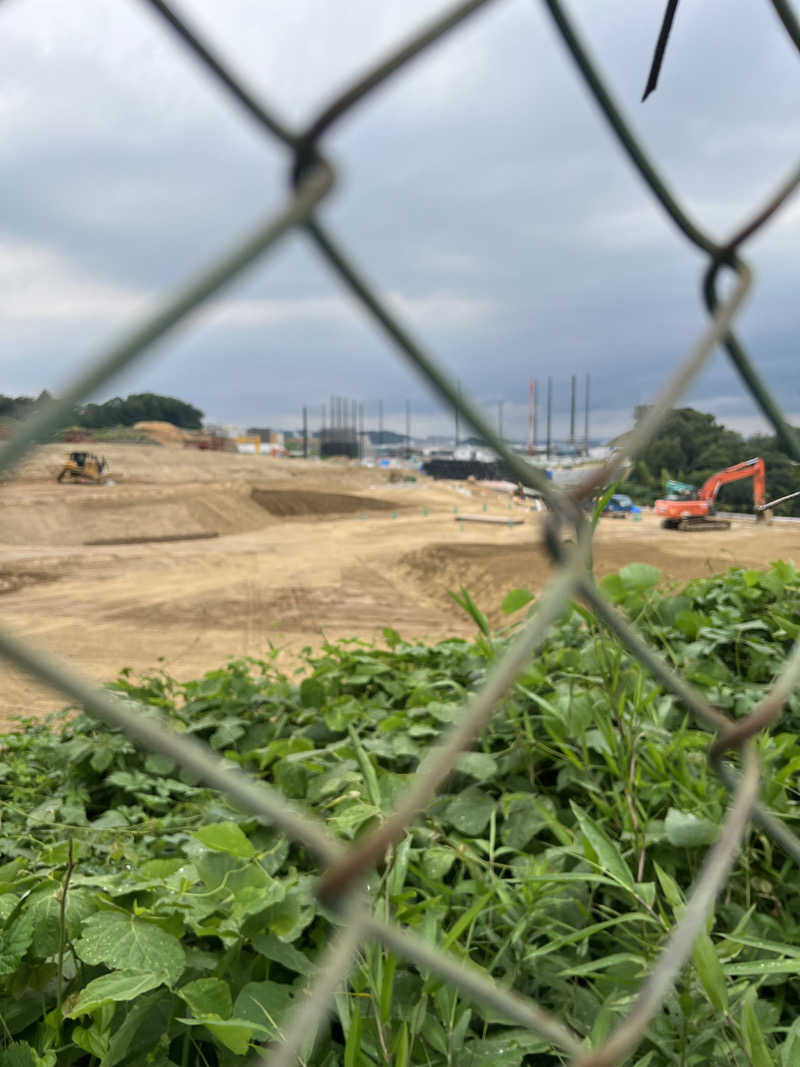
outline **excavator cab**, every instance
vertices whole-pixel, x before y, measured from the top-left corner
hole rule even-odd
[[[66,481],[88,484],[102,484],[106,477],[105,473],[108,466],[106,459],[84,451],[72,451],[69,455],[57,478],[58,483]]]

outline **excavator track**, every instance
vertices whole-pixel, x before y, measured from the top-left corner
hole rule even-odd
[[[702,517],[688,517],[679,521],[676,528],[683,532],[699,532],[717,530],[726,530],[731,528],[731,520]]]

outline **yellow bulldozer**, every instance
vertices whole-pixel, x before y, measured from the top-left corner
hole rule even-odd
[[[71,483],[102,484],[106,481],[108,465],[105,456],[101,458],[92,453],[80,451],[74,451],[69,453],[67,460],[57,477],[59,483],[67,481]]]

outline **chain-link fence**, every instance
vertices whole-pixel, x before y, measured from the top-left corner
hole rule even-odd
[[[267,1061],[276,1067],[294,1062],[306,1037],[323,1016],[335,991],[346,981],[356,950],[372,938],[519,1024],[531,1028],[569,1055],[575,1067],[619,1064],[638,1043],[673,984],[733,864],[749,821],[754,819],[787,854],[800,864],[800,840],[758,804],[759,768],[751,739],[775,720],[800,674],[800,645],[796,645],[770,691],[747,717],[735,721],[713,706],[647,645],[598,591],[587,572],[592,530],[581,501],[612,480],[628,459],[647,443],[669,410],[718,345],[722,345],[790,458],[800,462],[800,443],[731,327],[750,286],[751,275],[739,249],[774,216],[800,182],[800,168],[729,239],[717,241],[690,218],[625,120],[559,0],[543,0],[593,99],[643,180],[681,233],[709,258],[702,287],[710,322],[622,449],[568,493],[561,492],[508,448],[485,418],[447,378],[435,360],[393,314],[317,216],[316,209],[336,186],[336,173],[323,154],[324,135],[336,121],[427,48],[488,6],[489,0],[469,0],[450,9],[356,81],[302,131],[291,130],[253,94],[201,37],[163,0],[147,1],[219,84],[269,136],[283,142],[291,168],[291,190],[284,210],[258,225],[246,240],[171,298],[133,332],[108,349],[51,404],[27,422],[0,455],[0,469],[11,470],[32,447],[64,425],[75,405],[141,356],[157,340],[296,229],[303,230],[367,316],[377,321],[391,342],[438,394],[495,450],[520,482],[539,491],[550,507],[545,536],[555,571],[532,617],[442,743],[430,750],[401,801],[377,828],[349,849],[269,786],[252,779],[202,744],[181,736],[86,681],[26,641],[0,630],[0,653],[151,750],[163,754],[314,853],[320,862],[319,897],[340,911],[343,922],[324,955],[316,977],[283,1024],[283,1042]],[[681,917],[627,1015],[602,1046],[592,1051],[564,1025],[535,1004],[500,986],[410,932],[374,916],[360,890],[365,876],[428,803],[524,668],[569,600],[579,596],[634,657],[701,722],[717,732],[708,757],[733,796],[718,841],[710,850]],[[785,0],[769,0],[789,36],[800,50],[800,23]],[[722,302],[717,295],[718,276],[724,269],[736,278],[730,297]],[[723,759],[731,751],[739,755],[740,771]]]

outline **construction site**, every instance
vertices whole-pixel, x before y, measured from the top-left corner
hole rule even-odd
[[[495,625],[508,621],[498,609],[506,593],[515,586],[540,591],[552,569],[540,539],[543,516],[533,504],[477,482],[435,481],[414,470],[367,468],[348,460],[311,461],[274,459],[256,455],[129,445],[105,445],[105,468],[101,482],[56,481],[66,458],[63,444],[41,447],[3,488],[4,506],[0,515],[0,584],[6,625],[106,683],[126,666],[137,672],[162,667],[179,678],[195,677],[235,656],[265,657],[277,649],[277,663],[289,672],[297,666],[302,648],[349,636],[380,641],[387,625],[406,637],[430,640],[472,635],[474,626],[447,594],[464,585]],[[645,508],[639,515],[601,518],[595,537],[594,568],[600,577],[636,560],[659,566],[666,582],[675,585],[736,566],[758,569],[777,559],[797,559],[800,528],[794,523],[733,518],[730,528],[689,534],[662,528],[659,516]],[[19,716],[39,716],[63,706],[63,700],[29,678],[3,667],[4,728]]]

